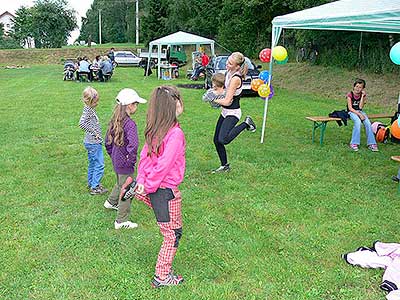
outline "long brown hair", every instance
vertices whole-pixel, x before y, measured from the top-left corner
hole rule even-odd
[[[124,131],[123,126],[125,118],[129,117],[126,111],[127,105],[116,104],[114,108],[113,114],[111,119],[108,125],[107,134],[108,145],[109,143],[110,145],[113,141],[117,146],[123,146],[124,144]]]
[[[151,96],[147,113],[147,121],[145,131],[145,137],[148,148],[148,154],[149,156],[154,152],[157,156],[159,153],[161,144],[169,129],[177,123],[176,110],[178,100],[183,105],[180,93],[176,87],[172,86],[161,86],[154,89]]]

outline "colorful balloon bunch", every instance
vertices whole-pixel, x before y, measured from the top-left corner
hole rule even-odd
[[[258,79],[252,79],[251,86],[252,90],[257,91],[260,97],[270,99],[274,96],[274,90],[272,85],[270,84],[269,79],[270,75],[268,71],[264,70],[265,71],[260,72]],[[271,56],[274,58],[277,64],[285,64],[288,60],[288,55],[287,51],[284,47],[280,46],[276,46],[271,50],[270,48],[266,48],[260,51],[259,56],[260,60],[267,63],[271,61]]]
[[[274,95],[273,87],[269,83],[269,73],[266,69],[260,73],[259,78],[255,79],[252,80],[251,85],[252,90],[258,92],[259,96],[263,98],[266,98],[271,99]]]

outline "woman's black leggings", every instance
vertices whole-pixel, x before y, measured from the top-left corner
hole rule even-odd
[[[219,158],[221,162],[221,166],[227,165],[227,156],[225,146],[237,137],[243,130],[247,128],[247,124],[243,122],[235,127],[239,120],[236,116],[227,116],[225,119],[221,114],[218,120],[216,126],[214,137],[214,142]]]

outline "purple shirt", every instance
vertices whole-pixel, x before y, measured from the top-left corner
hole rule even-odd
[[[134,172],[137,154],[138,146],[138,136],[136,123],[128,117],[124,121],[123,127],[124,133],[124,144],[121,146],[116,145],[113,140],[109,145],[108,135],[108,131],[105,140],[105,147],[108,154],[110,155],[114,169],[117,174],[131,174]]]

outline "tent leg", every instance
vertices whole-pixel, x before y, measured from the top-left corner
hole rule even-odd
[[[264,113],[263,118],[262,130],[261,139],[261,143],[265,142],[264,141],[265,129],[266,120],[267,116],[268,104],[269,101],[266,97],[265,99]]]

